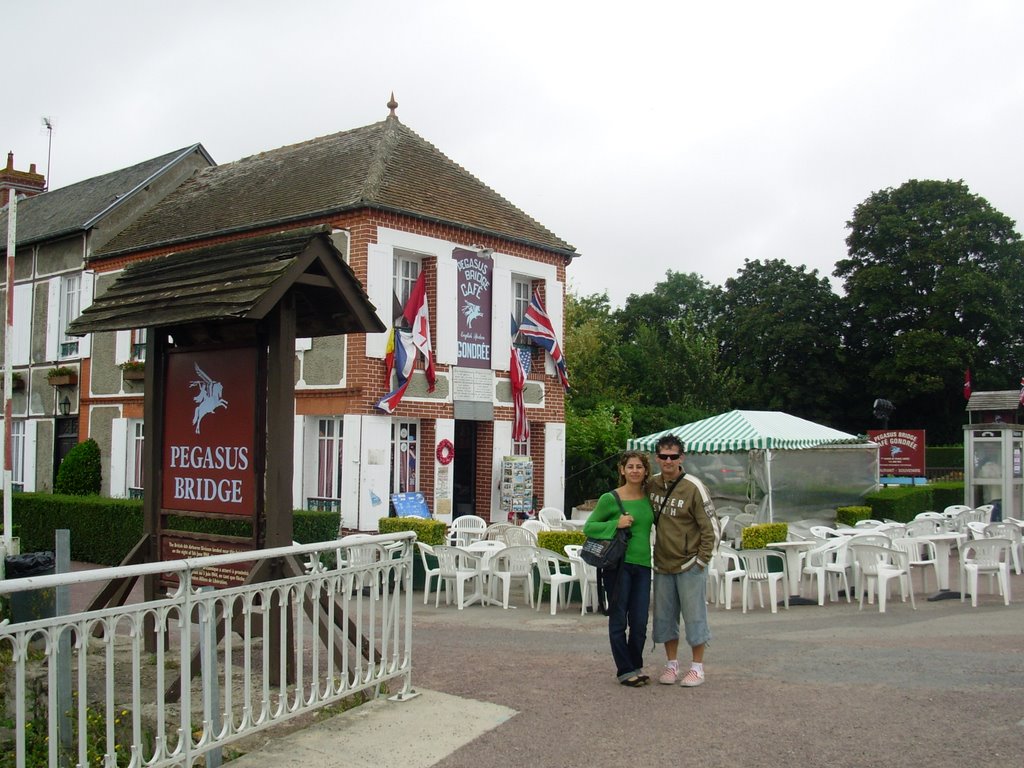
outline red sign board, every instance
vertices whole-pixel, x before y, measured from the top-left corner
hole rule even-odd
[[[901,476],[916,477],[925,475],[925,430],[868,430],[868,438],[879,445],[879,473],[883,476]]]
[[[163,478],[162,505],[163,509],[254,516],[256,509],[255,437],[257,352],[255,346],[235,349],[200,351],[176,351],[168,353],[162,463]]]

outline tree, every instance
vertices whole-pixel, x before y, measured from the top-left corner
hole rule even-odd
[[[846,241],[850,258],[838,261],[833,274],[845,280],[847,319],[846,342],[856,374],[863,379],[859,407],[867,414],[873,397],[884,397],[895,403],[894,423],[929,429],[929,441],[958,440],[963,419],[962,379],[964,370],[970,366],[977,382],[1000,388],[1015,386],[1022,372],[1019,366],[1024,362],[1024,282],[1022,278],[1022,245],[1013,221],[970,190],[963,182],[910,180],[899,187],[875,192],[855,209]]]
[[[613,319],[607,294],[594,294],[587,296],[578,296],[570,292],[566,294],[564,330],[564,340],[570,364],[571,384],[568,399],[580,413],[602,402],[621,403],[628,399],[621,379],[622,371],[619,330]]]
[[[841,339],[840,303],[827,279],[801,265],[797,267],[780,260],[746,260],[737,277],[728,279],[720,299],[716,328],[722,351],[722,364],[730,369],[740,382],[736,400],[745,408],[784,411],[813,420],[836,424],[839,415],[835,406],[840,391]]]
[[[624,338],[631,338],[642,327],[665,329],[661,336],[667,335],[667,323],[688,318],[695,328],[703,332],[709,328],[713,319],[715,299],[719,289],[709,284],[697,273],[686,274],[667,270],[665,280],[656,284],[652,292],[640,295],[632,294],[628,297],[623,308],[615,313],[615,319],[619,323]]]

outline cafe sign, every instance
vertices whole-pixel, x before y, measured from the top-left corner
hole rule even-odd
[[[162,455],[162,508],[169,510],[255,516],[256,504],[255,436],[257,351],[255,347],[197,351],[173,351],[168,353]]]
[[[868,439],[879,445],[879,475],[886,476],[923,477],[925,473],[925,430],[868,430]]]
[[[456,263],[457,277],[457,308],[458,312],[457,337],[458,365],[465,367],[491,369],[491,320],[493,277],[493,259],[484,253],[455,247],[452,256]]]

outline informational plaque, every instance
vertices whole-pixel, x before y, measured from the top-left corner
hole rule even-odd
[[[879,445],[879,474],[883,476],[910,477],[920,477],[925,475],[925,430],[868,430],[868,439]]]
[[[453,400],[460,401],[471,401],[492,403],[494,398],[494,375],[490,369],[484,370],[470,368],[454,367],[452,371],[452,392]]]

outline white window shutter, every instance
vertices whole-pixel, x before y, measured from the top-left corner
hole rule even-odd
[[[131,359],[131,351],[132,331],[128,330],[119,330],[115,332],[115,357],[114,361],[115,365],[119,365]]]
[[[80,293],[80,311],[83,311],[93,303],[93,296],[95,281],[95,273],[87,270],[81,274]],[[90,356],[91,344],[91,333],[79,338],[78,355],[81,358],[86,358]]]
[[[507,515],[501,511],[501,495],[502,463],[503,458],[512,454],[513,443],[512,438],[512,422],[495,420],[493,424],[492,466],[491,476],[494,480],[492,484],[490,518],[491,522],[507,522]]]
[[[341,496],[341,523],[344,527],[352,529],[357,527],[359,520],[361,469],[361,437],[362,417],[357,414],[344,414],[343,425]]]
[[[305,464],[304,457],[304,432],[305,416],[295,414],[293,426],[293,484],[292,488],[293,498],[293,509],[305,509],[305,500],[303,496],[303,484]]]
[[[16,284],[14,290],[14,337],[12,341],[12,365],[27,365],[31,362],[32,314],[33,288],[32,284]]]
[[[394,320],[391,316],[393,305],[393,254],[392,247],[369,244],[367,256],[367,283],[366,288],[369,299],[376,309],[377,315],[386,328],[391,329]],[[387,331],[380,333],[366,334],[366,356],[384,359],[388,335]]]
[[[59,352],[61,339],[59,324],[61,290],[62,280],[59,276],[48,280],[48,293],[45,354],[46,361],[55,361],[59,359]]]
[[[111,449],[109,475],[110,481],[109,493],[112,498],[124,498],[128,496],[127,483],[127,472],[128,418],[114,418],[111,423]]]
[[[564,509],[565,499],[565,487],[564,483],[565,465],[565,427],[564,423],[551,422],[544,424],[544,482],[542,506],[551,506],[560,509]]]
[[[30,419],[25,422],[25,432],[23,462],[23,490],[27,492],[36,491],[36,453],[38,420]]]
[[[511,271],[506,268],[495,266],[493,272],[491,325],[492,329],[491,340],[491,370],[508,371],[510,358],[512,314],[512,286]]]
[[[456,263],[450,254],[442,254],[437,258],[436,265],[437,283],[436,290],[437,302],[436,311],[437,325],[433,337],[437,362],[455,366],[458,362],[457,330],[458,326],[458,304],[457,291],[458,273]]]

